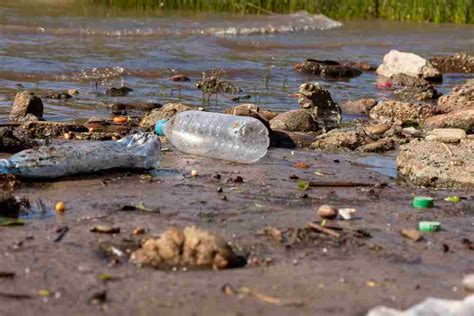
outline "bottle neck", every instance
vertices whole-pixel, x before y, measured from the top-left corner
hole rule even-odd
[[[157,122],[155,126],[155,133],[160,136],[165,136],[166,127],[168,120],[164,120],[162,119]]]
[[[0,159],[0,174],[6,174],[10,173],[10,167],[11,165],[9,160],[5,159]]]

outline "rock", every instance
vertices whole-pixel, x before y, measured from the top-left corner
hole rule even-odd
[[[74,132],[87,132],[88,130],[84,125],[72,123],[58,122],[50,122],[38,121],[36,122],[28,122],[24,123],[17,129],[17,133],[27,138],[33,139],[35,138],[46,139],[58,137],[62,137],[65,133]]]
[[[369,117],[380,122],[385,123],[392,123],[400,125],[411,122],[419,124],[425,119],[435,114],[435,112],[432,106],[428,104],[415,104],[390,100],[386,100],[381,102],[374,107],[370,110]]]
[[[464,276],[463,280],[463,284],[464,288],[468,291],[474,292],[474,274],[471,274]]]
[[[110,103],[104,104],[106,107],[111,109],[114,113],[132,110],[140,111],[145,112],[149,112],[153,110],[153,109],[157,109],[162,107],[162,104],[153,102],[146,102],[126,103],[122,103],[118,102],[120,103]]]
[[[46,96],[43,97],[47,99],[64,100],[71,99],[72,97],[73,96],[65,92],[57,92],[59,93],[54,93],[46,95]]]
[[[431,64],[442,73],[474,73],[474,56],[470,55],[466,53],[458,53],[452,56],[434,57],[430,59]]]
[[[117,88],[113,87],[109,89],[106,90],[106,94],[107,96],[116,97],[123,97],[128,95],[129,93],[130,92],[134,90],[128,87],[124,86],[123,87]]]
[[[35,145],[29,138],[20,138],[15,135],[13,128],[5,127],[0,127],[0,152],[17,152],[25,149],[30,148]]]
[[[17,218],[19,214],[20,206],[20,204],[12,194],[7,192],[0,191],[0,217],[8,217]]]
[[[270,125],[269,121],[266,116],[264,116],[269,114],[267,113],[272,113],[267,111],[261,111],[259,107],[253,104],[241,104],[229,109],[227,109],[223,112],[226,114],[241,116],[246,116],[255,118],[259,120],[270,130]]]
[[[79,94],[79,91],[76,89],[69,89],[67,92],[69,95],[74,96]]]
[[[341,108],[343,113],[350,114],[368,114],[371,108],[375,106],[379,102],[375,99],[369,98],[363,98],[363,99],[347,101],[341,104]]]
[[[421,137],[423,136],[423,132],[420,130],[413,127],[407,127],[401,129],[401,134],[405,136],[406,137]]]
[[[409,76],[405,74],[395,74],[391,78],[392,85],[395,85],[403,87],[394,91],[395,95],[402,99],[413,100],[417,100],[421,101],[435,99],[440,97],[442,95],[434,87],[431,83],[424,79],[415,77]]]
[[[150,239],[145,242],[141,248],[132,253],[130,260],[138,266],[149,266],[162,269],[168,269],[179,266],[190,267],[199,267],[219,269],[223,269],[233,267],[236,261],[236,256],[230,246],[220,237],[214,234],[195,227],[187,227],[183,230],[176,228],[172,228],[164,232],[162,236],[158,239]]]
[[[469,109],[462,109],[454,111],[444,114],[433,116],[425,120],[424,125],[427,128],[457,128],[462,129],[468,133],[474,132],[474,107]]]
[[[414,77],[421,78],[431,81],[442,81],[442,74],[427,60],[419,56],[412,53],[400,52],[396,50],[392,50],[384,56],[383,62],[384,63],[377,68],[377,74],[387,77],[391,77],[398,74],[403,74]]]
[[[343,61],[342,61],[341,62],[341,63],[347,66],[355,68],[361,71],[369,72],[370,71],[375,71],[376,69],[377,68],[368,63],[364,62]]]
[[[428,135],[424,138],[429,141],[434,141],[446,143],[459,143],[461,140],[466,138],[466,133],[465,131],[461,129],[447,128],[444,128],[440,129],[435,129],[428,133]]]
[[[178,82],[189,82],[190,80],[190,78],[183,74],[176,74],[169,78],[171,81]]]
[[[395,143],[392,139],[386,138],[384,139],[378,140],[365,145],[363,145],[357,148],[358,151],[363,152],[377,152],[379,153],[389,151],[395,149]]]
[[[270,125],[271,129],[278,129],[293,132],[309,132],[318,130],[318,125],[315,120],[311,112],[307,110],[303,109],[297,109],[293,110],[279,114],[270,121]]]
[[[322,205],[317,209],[317,213],[321,218],[330,220],[335,219],[338,215],[338,210],[330,205]]]
[[[271,147],[286,148],[305,148],[310,146],[316,140],[316,136],[315,136],[310,133],[293,132],[278,130],[272,130],[270,134]]]
[[[83,125],[88,129],[84,132],[88,132],[90,133],[81,133],[81,139],[83,135],[86,139],[103,139],[101,138],[107,139],[112,136],[116,134],[121,134],[123,135],[129,133],[133,127],[130,124],[116,123],[114,121],[107,118],[96,117],[92,117]],[[91,135],[90,131],[93,131],[94,136]]]
[[[464,84],[453,88],[450,94],[440,97],[438,101],[438,110],[443,113],[446,113],[455,110],[461,109],[474,108],[474,79],[470,79]]]
[[[399,171],[399,175],[406,177],[415,184],[425,186],[430,186],[447,188],[452,187],[474,187],[474,141],[461,141],[459,145],[454,145],[415,139],[409,143],[400,147],[400,152],[397,158],[397,166]]]
[[[233,94],[238,94],[241,90],[239,87],[226,80],[222,80],[216,76],[209,76],[203,75],[203,77],[196,85],[196,87],[206,94],[224,93]]]
[[[350,78],[358,76],[362,73],[360,70],[347,64],[342,64],[336,61],[327,60],[323,60],[307,59],[305,62],[296,64],[294,67],[295,70],[301,72],[308,74],[325,76],[330,77],[341,77]],[[355,63],[351,64],[354,65]]]
[[[364,143],[364,138],[359,135],[356,131],[347,131],[333,130],[318,137],[316,141],[310,147],[314,149],[319,149],[329,151],[353,150],[360,146]]]
[[[405,237],[415,241],[419,241],[423,238],[421,233],[419,230],[415,229],[404,229],[400,231],[401,235]]]
[[[311,111],[318,125],[323,131],[327,131],[337,127],[340,123],[341,119],[341,108],[333,100],[328,90],[324,89],[317,83],[305,83],[300,86],[298,101],[300,107]]]
[[[387,124],[374,124],[376,125],[372,125],[364,126],[363,128],[364,132],[369,136],[373,138],[383,134],[391,128],[391,125]]]
[[[153,130],[155,126],[156,122],[162,119],[169,119],[179,112],[190,110],[195,110],[195,108],[191,106],[180,103],[166,103],[162,108],[153,110],[142,118],[139,125],[143,128],[147,130]]]
[[[43,104],[41,99],[32,93],[28,91],[24,91],[16,94],[13,104],[13,107],[10,113],[9,119],[12,121],[19,121],[23,118],[30,114],[30,118],[42,118],[43,114]]]

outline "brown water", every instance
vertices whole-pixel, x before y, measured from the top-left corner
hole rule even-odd
[[[164,14],[136,12],[110,12],[101,8],[85,7],[69,1],[49,1],[1,0],[0,5],[0,121],[5,122],[19,84],[28,89],[53,90],[58,91],[73,88],[80,90],[80,96],[67,101],[45,100],[45,118],[49,120],[70,120],[90,117],[94,115],[109,115],[108,111],[100,106],[100,102],[121,101],[151,101],[160,102],[181,101],[198,105],[203,104],[202,93],[193,86],[203,72],[217,71],[223,78],[233,81],[243,89],[242,95],[251,95],[250,101],[267,108],[280,111],[297,107],[296,99],[290,96],[304,81],[317,80],[329,88],[336,101],[366,97],[383,97],[386,92],[376,89],[374,74],[368,73],[349,81],[331,81],[297,74],[292,69],[292,65],[309,57],[321,59],[345,59],[365,61],[376,65],[380,63],[384,54],[393,49],[414,52],[426,57],[450,54],[461,51],[474,52],[474,27],[467,25],[437,25],[422,23],[399,23],[380,21],[354,21],[339,23],[323,16],[314,16],[304,13],[289,15],[252,16],[217,14]],[[135,89],[127,98],[109,98],[104,93],[108,87],[126,85]],[[232,105],[231,95],[222,94],[212,98],[210,106],[217,111]],[[466,75],[448,74],[439,89],[446,93],[451,86],[466,79]],[[167,79],[176,71],[186,73],[193,81],[187,83],[173,83]]]

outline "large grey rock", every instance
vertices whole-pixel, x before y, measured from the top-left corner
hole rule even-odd
[[[384,63],[377,68],[377,74],[387,77],[391,77],[398,74],[404,74],[410,76],[421,78],[432,81],[438,81],[442,79],[441,73],[427,60],[415,54],[411,53],[401,52],[396,50],[392,50],[384,56],[383,62]]]
[[[341,119],[341,109],[332,98],[328,90],[322,88],[319,83],[305,83],[300,86],[298,102],[301,108],[311,111],[320,129],[324,131],[327,131],[337,127],[340,123]]]
[[[375,106],[370,110],[369,117],[380,122],[385,123],[403,124],[404,123],[413,122],[420,123],[427,118],[435,114],[435,112],[432,106],[428,104],[415,104],[390,100],[386,100],[381,102]]]
[[[195,109],[194,107],[180,103],[167,103],[162,108],[153,110],[142,118],[139,125],[143,128],[147,130],[153,130],[157,122],[162,119],[170,119],[179,112],[191,110]]]
[[[32,93],[28,91],[23,91],[17,93],[14,100],[12,109],[9,118],[12,121],[23,121],[25,117],[28,117],[28,120],[32,120],[32,118],[42,118],[43,114],[43,104],[41,98],[36,96]]]
[[[318,125],[315,120],[312,112],[308,110],[302,109],[293,110],[279,114],[270,121],[270,125],[271,129],[283,130],[293,132],[309,132],[318,130]]]
[[[442,188],[455,187],[474,187],[474,140],[463,140],[457,145],[447,144],[422,140],[412,140],[411,142],[400,147],[400,152],[397,158],[397,165],[400,175],[406,177],[415,184],[425,186],[444,187]]]

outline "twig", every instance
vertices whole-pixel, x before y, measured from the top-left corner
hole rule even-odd
[[[338,233],[331,229],[326,228],[312,222],[308,222],[308,227],[320,232],[331,236],[336,238],[340,238],[341,236],[342,235]]]
[[[0,297],[15,299],[32,299],[33,297],[31,295],[25,294],[14,293],[0,292]]]
[[[258,300],[266,303],[278,305],[283,306],[301,306],[305,304],[301,301],[293,300],[284,300],[266,295],[255,291],[247,287],[241,287],[239,291],[241,294],[253,297]]]
[[[452,158],[454,155],[454,154],[445,143],[440,143],[443,145],[450,155]]]
[[[261,7],[248,2],[245,5],[261,11],[262,12],[272,15],[276,15],[276,13],[269,10],[267,10]]]
[[[329,182],[315,182],[311,181],[309,182],[308,182],[310,187],[371,187],[376,185],[372,183],[347,182],[343,181]]]

